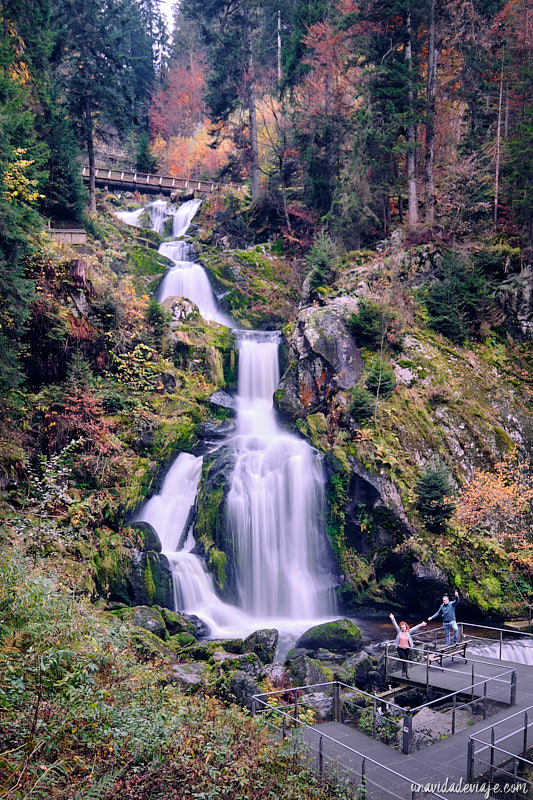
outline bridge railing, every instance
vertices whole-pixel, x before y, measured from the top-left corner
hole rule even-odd
[[[306,695],[319,693],[331,698],[331,707],[325,716],[335,721],[346,720],[346,704],[355,704],[359,695],[359,709],[366,710],[364,698],[371,698],[373,716],[372,727],[375,735],[382,723],[381,702],[403,714],[404,709],[391,702],[337,681],[326,683],[302,686],[254,695],[252,702],[252,713],[262,715],[268,723],[280,733],[282,739],[300,730],[305,732],[306,745],[309,759],[321,775],[325,774],[328,770],[351,782],[356,795],[375,800],[445,800],[442,795],[414,784],[409,778],[341,741],[321,731],[309,718],[309,703],[304,702]]]
[[[118,169],[95,168],[95,182],[111,187],[116,186],[133,188],[139,191],[147,190],[152,191],[180,191],[199,192],[205,194],[210,194],[223,188],[238,191],[243,188],[236,184],[221,184],[214,181],[209,181],[186,178],[178,178]],[[87,180],[90,174],[89,167],[84,165],[82,172],[82,177]]]
[[[485,777],[492,783],[497,779],[500,786],[507,783],[509,787],[504,797],[517,796],[517,792],[511,789],[522,783],[522,796],[532,797],[533,791],[533,762],[531,758],[531,750],[533,746],[533,705],[529,707],[471,735],[469,739],[467,755],[467,779],[471,783],[481,775]]]

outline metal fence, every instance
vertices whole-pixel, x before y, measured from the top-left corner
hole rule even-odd
[[[533,661],[533,633],[528,632],[488,626],[472,623],[458,623],[459,635],[459,641],[469,640],[469,648],[486,645],[492,645],[495,649],[494,657],[501,660],[505,655],[505,647],[517,642],[532,645],[532,663]],[[430,630],[419,631],[411,635],[418,647],[432,647],[435,651],[445,644],[445,634],[442,627],[436,627]]]
[[[382,702],[403,712],[399,706],[363,692],[336,681],[332,682],[291,688],[255,695],[253,699],[252,713],[261,714],[270,725],[278,731],[283,739],[289,735],[297,735],[300,749],[321,775],[332,774],[345,783],[349,783],[356,798],[368,798],[374,800],[446,800],[441,794],[420,788],[408,778],[338,739],[323,732],[309,720],[310,695],[322,694],[323,707],[321,720],[340,721],[346,719],[347,703],[355,701],[355,695],[361,695],[360,702],[364,702],[364,698],[371,698],[374,711],[372,726],[375,734],[379,728],[380,722],[376,704]],[[330,701],[324,703],[324,697]]]
[[[533,745],[533,705],[522,711],[518,712],[501,721],[479,731],[469,737],[467,757],[467,775],[470,782],[482,774],[491,783],[514,785],[521,783],[525,790],[523,794],[533,796],[533,763],[530,752]]]

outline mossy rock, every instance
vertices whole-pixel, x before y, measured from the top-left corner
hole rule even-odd
[[[132,625],[146,629],[163,640],[168,637],[167,629],[163,617],[157,608],[153,608],[148,606],[137,606],[132,608],[127,608],[115,613],[122,618],[123,621],[128,622]]]
[[[148,660],[155,660],[159,659],[170,660],[174,659],[175,655],[172,650],[165,646],[160,638],[146,629],[139,627],[133,626],[129,637],[132,649],[136,652],[138,656]]]
[[[225,673],[230,673],[239,670],[251,675],[253,678],[258,679],[264,675],[264,669],[263,665],[255,653],[251,653],[233,654],[221,651],[217,651],[213,655],[212,661],[214,665],[219,665]]]
[[[177,633],[170,636],[166,641],[166,645],[175,652],[178,653],[191,646],[196,644],[198,642],[193,635],[189,633]]]
[[[320,648],[324,648],[331,651],[345,653],[359,651],[363,646],[363,642],[361,632],[357,625],[351,620],[345,618],[315,626],[306,631],[297,641],[296,647],[303,647],[315,651]]]
[[[130,527],[135,530],[139,541],[140,547],[143,551],[148,551],[161,552],[162,548],[159,537],[156,531],[150,523],[142,521],[137,522],[133,522]]]
[[[318,660],[310,658],[308,655],[301,655],[296,658],[292,659],[288,662],[288,666],[291,677],[296,686],[313,685],[329,682],[333,680],[333,671]]]
[[[279,638],[279,632],[275,629],[262,629],[254,632],[245,639],[243,643],[243,652],[251,652],[255,653],[263,664],[272,663],[274,659],[275,653]]]
[[[173,636],[177,634],[185,634],[190,635],[195,639],[196,630],[194,625],[183,615],[178,612],[172,611],[162,606],[159,610],[164,621],[169,634]]]
[[[132,562],[130,577],[131,587],[131,597],[136,605],[155,605],[167,607],[173,605],[173,597],[172,578],[167,558],[162,554],[150,551],[142,552],[138,558]]]

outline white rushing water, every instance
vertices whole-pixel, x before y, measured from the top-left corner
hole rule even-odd
[[[278,351],[279,335],[275,333],[238,331],[239,355],[239,379],[236,434],[226,442],[235,448],[236,461],[227,498],[227,517],[234,548],[237,575],[238,607],[220,600],[202,559],[193,552],[195,541],[190,521],[202,468],[202,459],[186,453],[180,454],[165,478],[160,494],[151,498],[136,518],[149,522],[157,532],[172,569],[176,609],[199,616],[207,624],[213,638],[243,637],[260,628],[277,628],[280,633],[280,652],[284,653],[302,632],[313,625],[332,618],[335,613],[334,581],[330,569],[324,518],[325,490],[319,455],[304,440],[286,432],[278,425],[273,405],[273,395],[279,381]],[[188,298],[197,304],[203,318],[234,327],[231,320],[220,311],[205,271],[195,262],[191,246],[182,240],[172,239],[161,244],[159,251],[174,262],[162,281],[159,291],[159,301],[174,295]],[[174,237],[181,235],[187,230],[200,201],[190,201],[174,211]],[[152,223],[162,227],[169,206],[152,204]]]
[[[227,501],[228,518],[240,567],[239,580],[240,604],[253,615],[306,620],[333,614],[335,609],[332,576],[328,568],[324,518],[324,482],[318,455],[306,442],[282,430],[277,424],[272,399],[279,380],[278,363],[278,334],[253,333],[239,334],[239,386],[236,436],[234,442],[237,457]]]
[[[501,659],[508,662],[526,664],[533,664],[533,639],[524,636],[516,639],[508,640],[503,640],[501,648]],[[468,653],[496,659],[500,659],[500,646],[499,642],[481,645],[471,644],[468,648]]]

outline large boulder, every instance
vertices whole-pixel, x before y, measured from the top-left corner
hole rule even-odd
[[[324,307],[307,307],[299,313],[289,345],[289,366],[282,379],[275,395],[275,402],[281,413],[290,418],[303,418],[315,412],[336,390],[352,388],[363,373],[363,361],[359,350],[347,324],[350,314],[357,311],[357,301],[348,297],[341,297],[333,300]]]
[[[161,542],[155,528],[150,523],[142,521],[135,521],[130,523],[130,527],[136,531],[139,544],[139,549],[144,552],[148,551],[161,552],[162,548]]]
[[[303,654],[288,661],[289,672],[293,682],[296,686],[309,686],[331,682],[333,679],[333,673],[318,660],[310,658],[308,655]]]
[[[360,629],[352,620],[344,618],[315,626],[307,630],[297,641],[296,647],[307,648],[316,652],[320,648],[324,648],[330,651],[343,653],[356,652],[362,649],[363,645],[363,641]]]
[[[218,651],[213,654],[212,660],[214,664],[220,665],[225,672],[241,671],[251,676],[255,679],[261,678],[264,674],[264,669],[262,664],[258,657],[253,653],[232,654],[222,651]]]
[[[279,632],[275,629],[262,629],[251,634],[243,641],[243,652],[251,652],[255,653],[263,664],[269,663],[273,662],[279,637]]]
[[[243,671],[238,670],[232,674],[229,684],[230,691],[239,703],[252,710],[252,699],[253,695],[260,694],[261,689],[251,675]]]
[[[205,684],[209,670],[208,665],[203,662],[189,662],[191,663],[176,664],[172,665],[170,676],[170,682],[176,684],[186,691],[195,692]]]

